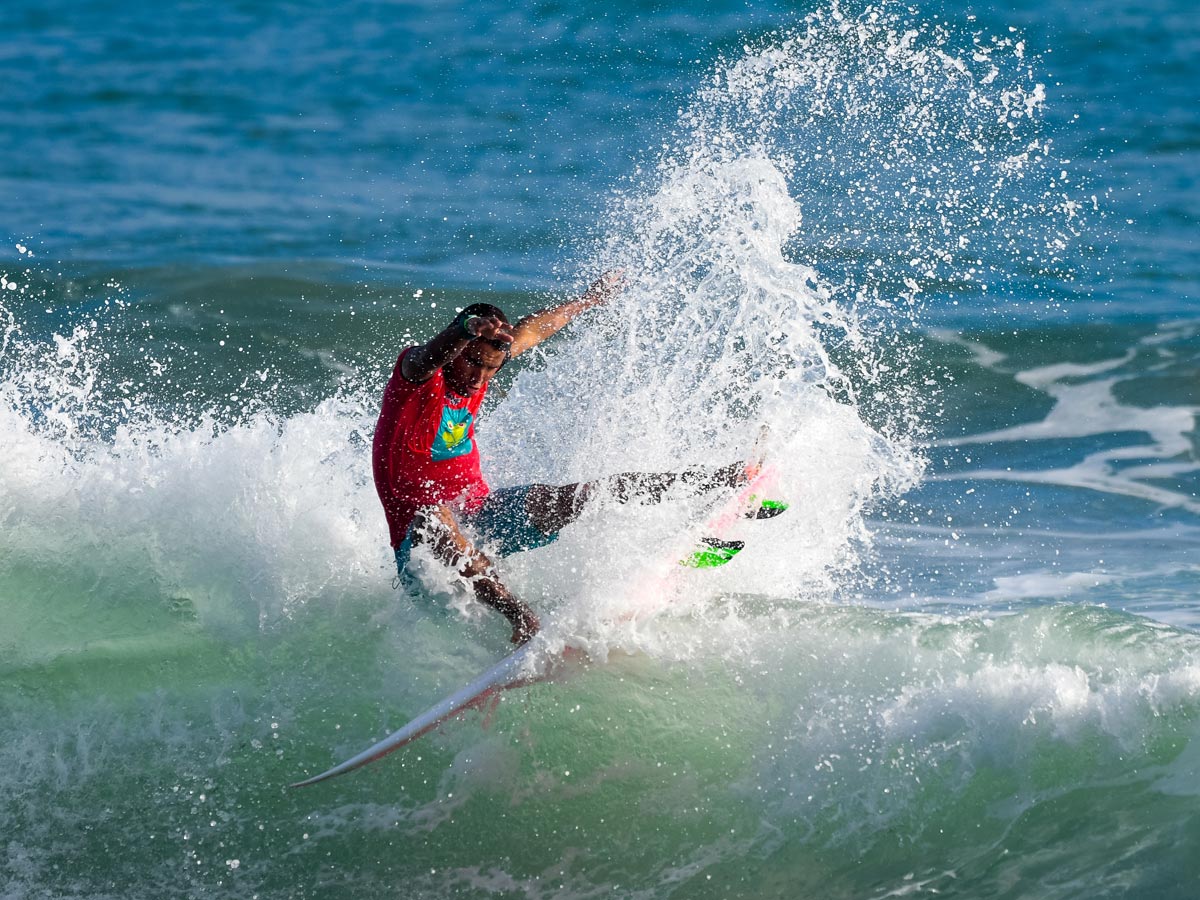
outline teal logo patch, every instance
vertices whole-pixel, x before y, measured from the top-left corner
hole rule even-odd
[[[471,452],[474,444],[470,437],[472,418],[470,410],[444,407],[441,420],[431,450],[431,460],[438,461],[454,458]]]

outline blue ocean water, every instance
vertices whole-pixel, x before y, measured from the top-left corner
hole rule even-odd
[[[1200,20],[1183,0],[995,4],[685,3],[170,3],[50,2],[0,8],[0,199],[0,897],[999,897],[1194,897],[1200,887],[1200,605],[1200,339],[1197,211],[1200,207]],[[549,643],[583,646],[593,663],[567,680],[511,693],[489,719],[466,717],[362,772],[300,793],[283,786],[362,749],[501,657],[506,629],[435,577],[419,591],[393,590],[386,528],[371,484],[369,450],[380,391],[398,351],[480,298],[521,314],[576,292],[609,265],[627,269],[625,293],[498,378],[479,435],[493,485],[728,461],[769,421],[788,515],[748,527],[746,551],[721,571],[678,573],[678,542],[706,513],[695,497],[638,509],[600,504],[551,547],[507,560],[504,577],[543,614]]]

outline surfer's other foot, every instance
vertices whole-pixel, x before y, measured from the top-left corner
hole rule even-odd
[[[756,478],[761,470],[761,464],[752,460],[738,460],[713,471],[712,484],[721,485],[733,488],[739,488]]]
[[[719,481],[733,487],[739,487],[752,481],[761,474],[765,462],[766,450],[765,444],[769,435],[769,428],[764,424],[761,428],[749,455],[746,459],[728,464],[716,471]]]
[[[513,644],[520,645],[525,643],[538,633],[540,629],[540,622],[536,615],[528,607],[518,610],[506,611],[506,614],[513,626],[511,641]]]

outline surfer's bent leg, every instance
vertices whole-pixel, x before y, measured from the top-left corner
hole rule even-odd
[[[609,496],[620,502],[658,503],[662,501],[669,490],[678,484],[687,486],[699,492],[705,492],[724,487],[735,487],[745,482],[748,476],[747,462],[739,461],[718,468],[696,467],[673,473],[651,473],[631,472],[618,474],[594,481],[557,486],[536,484],[528,487],[526,497],[526,512],[530,521],[545,534],[552,534],[576,520],[588,502],[599,494]]]
[[[524,643],[536,634],[540,627],[539,619],[528,606],[509,591],[499,578],[491,561],[470,542],[459,527],[452,512],[446,507],[436,506],[422,509],[414,522],[412,533],[414,544],[428,544],[437,558],[470,582],[478,600],[502,613],[513,626],[512,642],[518,644]]]
[[[673,473],[623,473],[611,476],[599,483],[606,486],[608,493],[620,502],[658,503],[662,501],[666,493],[678,484],[688,486],[699,492],[706,492],[722,487],[735,487],[746,479],[746,463],[738,461],[719,468],[696,467]]]

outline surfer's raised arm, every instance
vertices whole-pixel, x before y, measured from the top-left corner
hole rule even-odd
[[[624,282],[624,270],[609,270],[600,276],[579,298],[522,318],[512,329],[513,339],[510,355],[516,356],[536,346],[558,332],[584,311],[605,303],[620,290]]]
[[[463,355],[472,342],[477,340],[505,354],[505,359],[518,355],[536,346],[554,335],[584,311],[608,301],[623,285],[623,270],[612,270],[602,275],[578,298],[524,317],[511,326],[500,310],[488,304],[474,304],[466,308],[441,332],[428,342],[406,353],[401,363],[402,374],[408,381],[418,383],[426,381],[437,371],[447,366]],[[469,366],[479,367],[475,360],[467,359]]]

